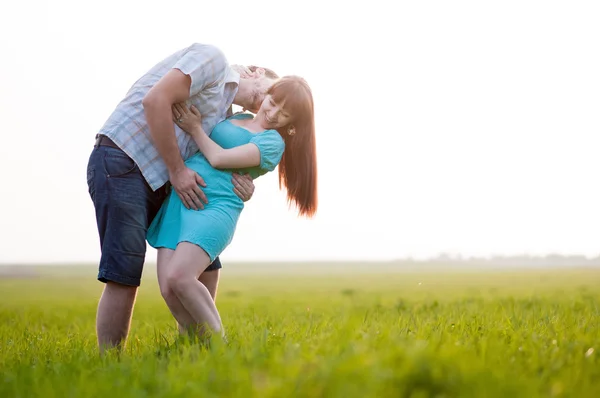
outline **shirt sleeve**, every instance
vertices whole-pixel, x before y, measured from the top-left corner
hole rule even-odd
[[[275,130],[268,130],[259,134],[258,134],[251,139],[250,142],[256,145],[260,152],[260,168],[267,171],[273,171],[280,161],[283,155],[285,147],[285,143],[279,133]]]
[[[190,76],[191,80],[190,96],[197,94],[206,88],[217,84],[226,77],[229,66],[226,58],[222,52],[217,48],[211,45],[194,44],[190,46],[181,58],[177,61],[173,67]]]

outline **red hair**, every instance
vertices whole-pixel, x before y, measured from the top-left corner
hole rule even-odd
[[[285,142],[285,149],[279,167],[279,187],[285,186],[287,190],[287,198],[290,205],[294,203],[298,209],[299,216],[313,217],[317,209],[317,172],[316,149],[314,114],[314,104],[311,89],[305,80],[296,76],[286,76],[276,81],[266,93],[272,96],[275,102],[283,105],[283,109],[291,115],[290,124],[278,129]],[[289,135],[291,130],[294,135]]]

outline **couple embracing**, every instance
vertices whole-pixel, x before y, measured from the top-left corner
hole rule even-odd
[[[214,46],[196,43],[165,58],[135,82],[98,133],[87,167],[88,188],[95,210],[101,249],[98,279],[105,284],[97,309],[96,328],[100,351],[123,345],[128,336],[137,290],[140,285],[147,243],[157,249],[157,273],[161,293],[181,331],[200,336],[223,332],[220,316],[215,304],[221,266],[219,256],[232,240],[241,211],[254,192],[253,180],[278,167],[280,185],[286,188],[288,201],[295,205],[300,215],[312,217],[317,210],[317,171],[313,99],[310,88],[304,79],[296,76],[281,77],[265,67],[230,65],[222,52]],[[231,106],[235,104],[250,112],[233,114]]]

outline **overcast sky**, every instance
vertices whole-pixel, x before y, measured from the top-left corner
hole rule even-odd
[[[596,1],[387,1],[200,1],[106,1],[98,2],[33,0],[28,2],[12,1],[0,8],[0,121],[2,128],[0,151],[0,262],[97,262],[100,252],[92,203],[87,192],[86,167],[96,133],[134,81],[162,58],[194,42],[217,44],[232,63],[265,65],[282,75],[297,74],[305,77],[313,89],[316,105],[320,206],[315,220],[300,219],[288,208],[274,172],[256,181],[257,191],[243,213],[233,242],[222,255],[222,260],[390,259],[409,256],[421,258],[444,252],[471,255],[564,253],[592,256],[600,253],[599,115],[600,95],[600,3]],[[155,251],[149,250],[147,259],[154,262]]]

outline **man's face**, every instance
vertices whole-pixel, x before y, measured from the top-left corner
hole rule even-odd
[[[253,73],[251,80],[253,81],[252,90],[252,94],[251,107],[253,108],[248,108],[249,111],[256,114],[264,100],[268,90],[275,81],[272,79],[268,78],[262,73],[258,70]]]

